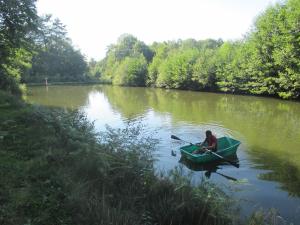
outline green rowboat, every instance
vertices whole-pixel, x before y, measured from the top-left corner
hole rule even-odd
[[[192,152],[200,148],[199,147],[199,146],[190,144],[192,145],[190,145],[184,146],[180,148],[181,154],[185,157],[191,161],[198,163],[206,163],[219,160],[221,159],[211,153],[207,152],[200,154],[193,154]],[[241,144],[241,142],[232,138],[228,137],[222,137],[217,139],[217,143],[218,149],[215,153],[225,158],[235,154],[239,145]]]

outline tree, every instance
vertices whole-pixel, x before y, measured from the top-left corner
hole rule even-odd
[[[143,55],[147,61],[148,62],[152,61],[153,53],[149,47],[135,37],[129,34],[124,34],[119,37],[116,45],[114,45],[110,46],[110,48],[108,52],[108,56],[110,54],[114,54],[115,59],[120,62],[121,61],[127,57],[138,57],[140,53],[141,54],[144,54]]]
[[[208,39],[198,41],[194,39],[171,41],[160,43],[155,42],[149,47],[133,36],[126,34],[121,36],[116,44],[110,46],[105,59],[101,61],[101,77],[123,85],[130,83],[124,80],[127,76],[123,76],[119,74],[126,74],[129,58],[138,58],[140,54],[145,58],[148,66],[148,73],[144,74],[147,86],[153,86],[170,88],[193,89],[262,95],[269,95],[295,99],[300,97],[300,32],[299,28],[300,0],[288,0],[269,7],[265,12],[258,16],[251,31],[244,39],[236,41],[227,41]]]
[[[172,88],[192,88],[193,86],[192,78],[193,66],[196,61],[198,51],[190,49],[183,51],[176,51],[169,55],[164,62],[160,65],[159,70],[157,81],[157,86],[161,87]]]
[[[123,85],[144,86],[147,75],[147,66],[152,60],[154,54],[152,50],[147,45],[140,41],[135,37],[129,34],[124,34],[119,37],[117,44],[109,46],[107,51],[106,56],[99,64],[101,68],[99,72],[101,75],[101,80],[106,82],[110,81],[114,84]],[[141,72],[144,72],[143,77],[141,77]],[[132,68],[127,67],[130,65]],[[132,69],[132,72],[128,71]],[[136,80],[137,76],[139,78]],[[132,76],[132,74],[136,74]]]
[[[41,31],[35,37],[35,53],[32,59],[32,68],[25,74],[23,74],[23,80],[26,82],[43,82],[46,77],[47,77],[49,81],[82,81],[86,80],[87,65],[83,56],[79,50],[74,49],[69,38],[66,35],[67,33],[63,24],[58,19],[54,19],[49,15],[47,15],[40,19],[40,23]]]
[[[101,65],[100,61],[98,64],[96,60],[92,58],[88,63],[88,72],[89,70],[88,76],[92,79],[94,79],[99,80],[101,76]]]
[[[149,86],[155,86],[156,84],[157,79],[159,71],[159,68],[163,61],[167,58],[169,50],[170,50],[168,44],[166,43],[154,43],[152,47],[153,50],[155,55],[152,60],[148,67],[148,75],[146,81],[146,85]]]
[[[198,89],[211,90],[215,90],[216,88],[216,84],[215,86],[216,80],[216,51],[211,49],[207,49],[203,51],[202,51],[198,58],[197,59],[193,67],[193,69],[192,80],[198,83],[199,85]]]
[[[224,42],[222,46],[218,50],[216,54],[216,71],[217,85],[221,91],[230,92],[234,93],[235,92],[239,93],[241,90],[239,85],[244,83],[245,75],[241,68],[242,50],[243,42]]]
[[[35,4],[35,0],[0,0],[0,88],[15,94],[20,94],[19,82],[20,80],[20,72],[23,62],[28,61],[31,43],[31,34],[37,31],[37,17]],[[19,59],[26,59],[24,61]]]
[[[248,87],[250,93],[260,94],[277,95],[283,98],[298,98],[300,94],[300,42],[299,22],[300,14],[300,2],[297,0],[290,0],[270,7],[257,18],[253,31],[249,35],[244,46],[243,68],[246,72],[246,76],[248,76]]]
[[[147,63],[145,58],[143,55],[139,55],[141,56],[135,58],[129,57],[125,58],[119,66],[116,72],[113,80],[113,84],[119,85],[132,86],[145,86],[145,80],[147,73]]]

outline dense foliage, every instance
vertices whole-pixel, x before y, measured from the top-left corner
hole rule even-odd
[[[45,78],[48,78],[49,82],[54,82],[61,81],[59,82],[72,81],[85,81],[86,79],[87,65],[82,54],[72,46],[71,41],[67,37],[65,27],[58,19],[52,19],[50,14],[39,19],[39,23],[41,31],[34,36],[35,50],[32,59],[32,67],[22,76],[23,82],[44,82]]]
[[[233,93],[258,94],[276,96],[288,99],[297,99],[300,95],[300,32],[299,28],[300,12],[300,2],[296,0],[288,0],[270,7],[258,17],[251,32],[242,40],[234,41],[210,40],[198,41],[191,39],[159,43],[155,43],[148,47],[131,35],[123,35],[118,42],[110,47],[105,58],[97,63],[93,63],[90,69],[100,80],[114,84],[123,85],[154,86],[158,87],[200,90],[221,91]],[[137,65],[137,57],[140,62],[140,69],[131,70],[132,64]],[[140,79],[131,79],[138,76]],[[145,60],[139,59],[143,56]]]
[[[140,41],[132,35],[124,34],[118,39],[117,44],[109,46],[106,57],[101,62],[97,63],[92,63],[90,69],[92,76],[100,77],[101,81],[108,82],[118,85],[145,86],[145,82],[147,74],[147,67],[148,63],[152,60],[154,52],[147,45]]]
[[[50,15],[43,18],[37,16],[36,11],[35,0],[0,0],[0,88],[15,94],[21,94],[20,86],[20,82],[44,82],[45,77],[48,77],[49,81],[82,81],[87,79],[86,75],[87,65],[83,56],[77,49],[76,51],[67,37],[64,26],[57,20],[52,20]]]
[[[0,88],[15,94],[20,94],[20,89],[18,85],[21,78],[21,74],[23,70],[30,66],[31,55],[30,50],[32,42],[31,35],[32,34],[37,31],[37,18],[35,4],[35,0],[0,0]]]

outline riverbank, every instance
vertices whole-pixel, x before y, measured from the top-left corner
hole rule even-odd
[[[0,134],[1,176],[0,185],[1,213],[0,224],[153,224],[236,224],[239,219],[235,208],[236,204],[217,187],[204,181],[197,187],[192,187],[188,178],[181,176],[180,171],[176,170],[167,175],[156,175],[153,166],[153,154],[157,140],[150,138],[145,138],[138,127],[129,127],[124,130],[109,129],[99,136],[95,133],[92,125],[86,120],[85,116],[75,111],[66,111],[56,108],[48,108],[29,105],[0,91]],[[257,214],[248,224],[259,224],[252,221],[260,221],[262,225],[265,218],[264,214]]]
[[[37,82],[38,83],[26,83],[26,85],[31,86],[45,86],[60,85],[85,85],[102,84],[109,84],[111,83],[107,83],[100,81],[85,81],[83,82],[48,82],[47,85],[44,83],[46,82],[41,83]]]
[[[259,94],[248,93],[238,92],[230,92],[228,91],[226,92],[218,90],[209,90],[189,89],[168,88],[158,87],[151,87],[143,86],[141,87],[149,88],[153,88],[169,90],[179,90],[186,91],[210,93],[223,94],[231,95],[246,96],[260,97],[264,98],[264,97],[268,98],[275,99],[283,100],[291,102],[299,102],[300,100],[300,96],[296,99],[284,99],[280,97],[275,95]],[[87,81],[85,82],[54,82],[48,83],[48,86],[59,85],[71,85],[69,86],[76,85],[101,85],[99,84],[106,85],[110,85],[114,86],[111,82],[105,81]],[[45,83],[26,83],[26,85],[31,86],[46,86]],[[125,87],[133,87],[131,86],[122,86]]]

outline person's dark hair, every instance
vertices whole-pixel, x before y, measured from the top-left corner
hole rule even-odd
[[[206,136],[208,136],[212,135],[212,132],[209,130],[206,131]]]

